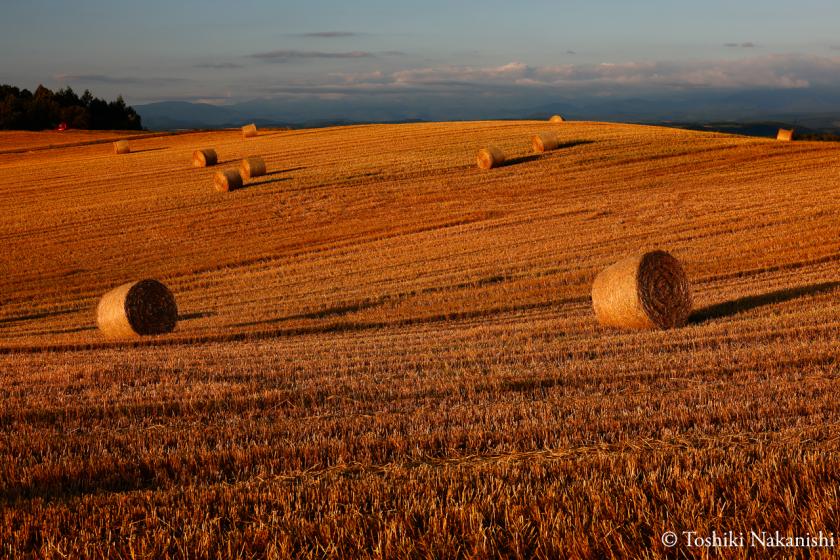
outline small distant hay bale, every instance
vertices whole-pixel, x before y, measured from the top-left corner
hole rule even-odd
[[[479,151],[477,157],[477,164],[480,169],[489,169],[501,166],[505,161],[505,156],[502,151],[495,147],[489,147]]]
[[[244,180],[249,180],[255,177],[259,177],[266,174],[266,165],[264,161],[261,157],[251,157],[242,160],[240,167],[240,174]]]
[[[97,324],[101,332],[108,338],[114,339],[125,338],[135,338],[141,336],[164,334],[172,331],[176,326],[178,314],[175,298],[169,289],[159,281],[150,278],[122,285],[108,292],[101,298],[97,307]]]
[[[777,141],[784,141],[789,142],[793,140],[794,134],[794,129],[779,129],[777,136]]]
[[[559,146],[559,141],[555,134],[541,133],[540,134],[534,135],[532,139],[532,144],[534,152],[539,153],[543,153],[547,151],[556,150]]]
[[[214,184],[217,191],[224,192],[229,192],[243,187],[243,180],[238,170],[225,170],[223,171],[218,171],[214,176]]]
[[[242,127],[242,133],[244,138],[249,138],[258,136],[258,132],[257,128],[255,124],[249,124]]]
[[[549,122],[556,123],[560,123],[565,122],[565,118],[563,116],[559,115],[552,115],[554,116],[550,117]]]
[[[620,260],[599,273],[592,286],[592,301],[595,314],[600,324],[612,327],[636,329],[665,329],[682,326],[686,323],[692,310],[692,300],[689,283],[682,266],[676,258],[664,251],[653,251]]]
[[[192,162],[193,167],[204,167],[215,166],[218,162],[218,157],[216,151],[213,149],[202,149],[194,151]]]
[[[126,154],[130,153],[130,146],[128,140],[121,140],[113,143],[114,154]]]

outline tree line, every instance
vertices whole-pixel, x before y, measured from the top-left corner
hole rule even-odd
[[[102,130],[141,130],[142,126],[140,117],[133,108],[127,105],[121,96],[111,102],[95,97],[87,90],[79,97],[69,86],[54,92],[40,84],[34,92],[8,85],[0,85],[0,130],[37,130],[54,129],[64,123],[68,128]]]

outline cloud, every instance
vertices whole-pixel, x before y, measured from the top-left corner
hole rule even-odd
[[[257,53],[250,55],[250,57],[267,62],[278,63],[285,63],[293,60],[308,59],[350,59],[371,58],[375,56],[373,53],[362,51],[338,52],[305,51],[293,50],[276,50],[273,51]]]
[[[840,72],[840,58],[785,55],[772,55],[732,61],[728,60],[697,62],[640,62],[585,64],[568,64],[548,66],[532,66],[519,62],[493,67],[476,67],[454,66],[413,69],[392,73],[394,83],[402,85],[441,83],[464,84],[480,84],[492,86],[554,87],[568,89],[596,89],[607,90],[619,88],[650,89],[693,89],[706,88],[727,89],[756,87],[785,89],[809,87],[813,83],[826,81]]]
[[[335,38],[354,37],[360,34],[346,31],[322,31],[320,32],[314,32],[302,33],[298,35],[302,37],[319,38]]]
[[[731,48],[756,48],[757,46],[755,43],[751,42],[744,42],[742,43],[725,43],[724,47],[725,46]]]
[[[228,62],[224,62],[220,63],[203,63],[194,65],[195,68],[204,69],[232,69],[241,68],[244,66],[236,63]]]
[[[177,83],[187,82],[191,80],[184,78],[162,77],[146,77],[140,78],[136,77],[112,76],[101,74],[58,74],[53,76],[56,81],[68,83],[72,82],[81,83],[91,83],[113,85],[152,85],[156,86]]]
[[[840,45],[831,45],[833,46],[829,46],[829,50],[838,51],[840,51]]]
[[[571,55],[576,55],[577,53],[576,51],[572,50],[568,50],[567,49],[566,54]]]
[[[384,51],[380,53],[381,55],[386,56],[406,56],[407,54],[408,53],[402,51],[396,50],[387,50],[389,51]]]
[[[832,57],[797,55],[769,55],[735,60],[718,60],[683,62],[653,61],[589,64],[565,64],[546,66],[534,66],[518,61],[496,66],[441,66],[414,68],[388,72],[382,70],[336,73],[281,84],[264,82],[257,87],[268,94],[285,95],[328,94],[333,95],[395,95],[428,94],[442,96],[470,95],[483,97],[539,94],[547,96],[564,94],[605,96],[712,90],[779,89],[800,89],[819,86],[840,87],[840,56]]]

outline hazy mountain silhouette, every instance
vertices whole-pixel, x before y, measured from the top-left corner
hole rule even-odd
[[[558,96],[552,101],[529,105],[525,96],[516,101],[489,96],[485,97],[453,96],[442,98],[426,96],[354,96],[341,99],[322,99],[315,96],[289,99],[259,99],[223,106],[184,102],[165,102],[134,106],[148,129],[215,128],[237,126],[247,121],[264,125],[307,126],[346,123],[535,118],[543,118],[557,112],[574,119],[649,123],[670,122],[693,123],[718,122],[742,123],[751,122],[780,122],[817,131],[840,132],[840,92],[814,88],[783,90],[699,91],[620,98],[587,96],[565,98]]]

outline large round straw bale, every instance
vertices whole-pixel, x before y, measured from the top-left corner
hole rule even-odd
[[[113,143],[114,154],[126,154],[130,153],[130,146],[128,140],[121,140]]]
[[[542,153],[546,151],[554,150],[559,147],[559,140],[555,135],[547,133],[541,133],[533,136],[532,141],[533,150],[538,153]]]
[[[258,133],[257,128],[255,124],[250,124],[242,127],[242,133],[245,138],[257,137]]]
[[[559,115],[552,115],[554,116],[550,117],[549,122],[556,123],[560,123],[565,122],[565,120],[563,116]]]
[[[240,174],[244,180],[249,180],[252,178],[262,176],[266,174],[266,165],[264,161],[261,157],[251,157],[242,160],[240,167]]]
[[[238,170],[226,170],[224,171],[218,171],[214,176],[214,184],[217,191],[224,192],[232,191],[241,188],[243,185],[243,180]]]
[[[493,147],[488,147],[490,148],[483,149],[478,152],[477,159],[477,164],[480,169],[490,169],[502,165],[505,161],[505,156],[503,152],[497,148]]]
[[[777,140],[782,141],[793,141],[794,129],[779,129],[777,136]]]
[[[218,163],[218,157],[216,151],[213,149],[203,149],[194,151],[192,163],[194,167],[204,167],[213,166]]]
[[[599,273],[592,286],[592,302],[597,319],[602,325],[623,328],[650,329],[665,329],[685,325],[692,310],[692,301],[688,279],[679,261],[665,251],[653,251],[628,257],[610,266]]]
[[[127,338],[168,333],[175,328],[178,315],[177,307],[174,296],[166,286],[157,280],[147,279],[125,284],[108,292],[100,299],[97,309],[97,324],[102,333],[109,338]]]

